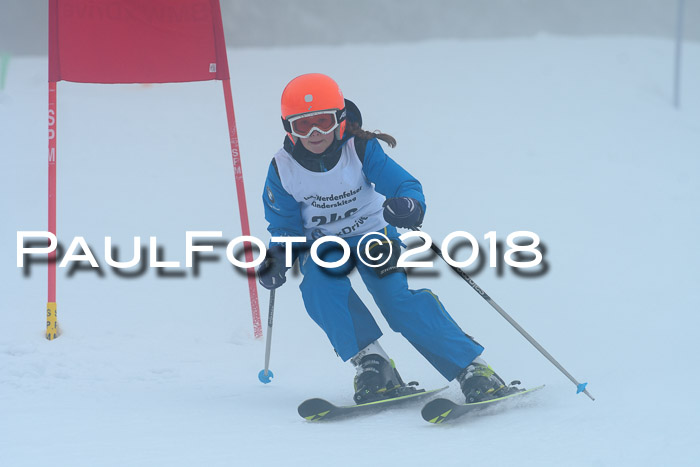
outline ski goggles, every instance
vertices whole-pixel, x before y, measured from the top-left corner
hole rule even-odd
[[[308,138],[315,130],[324,135],[334,131],[345,119],[346,112],[344,108],[340,110],[326,110],[306,113],[290,117],[286,119],[283,118],[283,124],[286,131],[294,136],[302,138]]]

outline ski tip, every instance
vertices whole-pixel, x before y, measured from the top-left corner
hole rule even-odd
[[[424,420],[430,423],[439,424],[445,421],[453,410],[457,407],[457,404],[450,400],[445,398],[438,398],[430,401],[422,408],[421,415]]]
[[[265,370],[264,369],[259,372],[258,377],[258,378],[262,383],[266,384],[270,383],[272,378],[274,378],[274,374],[271,370],[267,370],[267,375]]]
[[[577,389],[577,394],[581,393],[581,392],[585,391],[586,387],[588,383],[586,382],[578,384]]]
[[[309,399],[301,403],[298,407],[298,412],[301,417],[311,422],[322,421],[337,415],[345,409],[341,407],[338,407],[323,399],[317,398]]]

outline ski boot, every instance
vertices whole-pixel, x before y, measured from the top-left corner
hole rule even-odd
[[[520,382],[515,380],[508,386],[504,382],[484,360],[477,358],[460,373],[457,378],[467,403],[472,403],[481,402],[505,396],[522,391],[523,389],[516,387]]]
[[[361,357],[359,361],[355,362],[357,370],[357,374],[354,379],[354,390],[355,388],[354,400],[356,404],[362,404],[390,398],[412,393],[418,391],[413,387],[406,386],[395,367],[393,360],[388,361],[383,357],[377,354],[369,354]]]

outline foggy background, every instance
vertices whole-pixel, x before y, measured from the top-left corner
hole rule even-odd
[[[400,42],[440,38],[484,38],[530,36],[542,33],[583,36],[588,35],[628,35],[672,38],[675,33],[677,0],[371,0],[339,1],[317,0],[221,0],[221,5],[227,45],[249,47]],[[0,52],[22,55],[47,55],[48,2],[44,0],[3,0],[0,4]],[[685,39],[700,41],[700,0],[685,0]]]
[[[264,362],[265,342],[254,338],[247,280],[226,261],[224,249],[217,246],[199,275],[180,269],[123,277],[105,268],[58,268],[57,291],[60,339],[45,340],[47,265],[35,263],[30,272],[16,267],[17,230],[43,231],[47,224],[47,0],[0,0],[0,435],[0,466],[155,467],[292,465],[320,458],[337,466],[379,465],[432,466],[438,452],[449,462],[469,439],[468,460],[476,466],[498,463],[523,467],[548,465],[629,467],[698,465],[700,453],[699,399],[679,396],[673,388],[700,388],[698,367],[700,194],[700,0],[686,0],[682,105],[674,108],[672,71],[677,0],[254,1],[221,0],[251,235],[268,239],[261,196],[270,161],[285,136],[280,120],[279,96],[290,78],[313,70],[331,75],[361,109],[366,129],[390,132],[400,144],[385,151],[421,181],[428,203],[424,228],[438,242],[454,230],[505,235],[522,229],[538,233],[546,247],[547,274],[528,279],[505,269],[471,267],[476,282],[595,395],[596,403],[575,394],[574,386],[442,262],[408,279],[412,288],[431,287],[459,326],[488,348],[484,357],[508,382],[517,377],[525,387],[548,386],[523,405],[465,419],[451,427],[426,427],[417,406],[323,426],[305,423],[295,411],[300,402],[315,395],[339,404],[352,404],[354,368],[340,361],[322,331],[305,313],[296,267],[276,294],[271,362],[275,382],[263,386],[256,377]],[[100,261],[105,255],[100,243],[108,235],[129,256],[134,236],[156,236],[166,259],[184,261],[184,231],[221,229],[228,240],[241,234],[229,131],[220,81],[186,83],[98,85],[61,81],[57,97],[57,236],[62,243],[83,235]],[[400,334],[392,332],[355,271],[350,280],[385,332],[381,342],[404,376],[428,389],[447,384]],[[258,287],[262,319],[266,319],[270,294]],[[461,400],[457,382],[442,395]],[[91,5],[113,5],[114,0],[86,0]]]

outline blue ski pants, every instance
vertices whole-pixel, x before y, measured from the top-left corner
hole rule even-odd
[[[345,361],[357,354],[361,349],[382,336],[382,332],[369,311],[353,289],[348,275],[355,266],[379,309],[393,331],[401,333],[447,380],[452,380],[477,357],[483,352],[484,348],[464,333],[448,313],[436,295],[428,289],[409,290],[405,272],[400,270],[380,278],[374,269],[362,263],[357,257],[356,246],[358,238],[352,237],[344,239],[351,245],[351,258],[345,265],[332,269],[321,267],[314,262],[308,251],[302,253],[299,258],[303,278],[300,287],[306,309],[311,318],[323,329],[339,356]],[[324,261],[332,262],[342,258],[342,252],[327,242],[319,247],[319,255]]]

